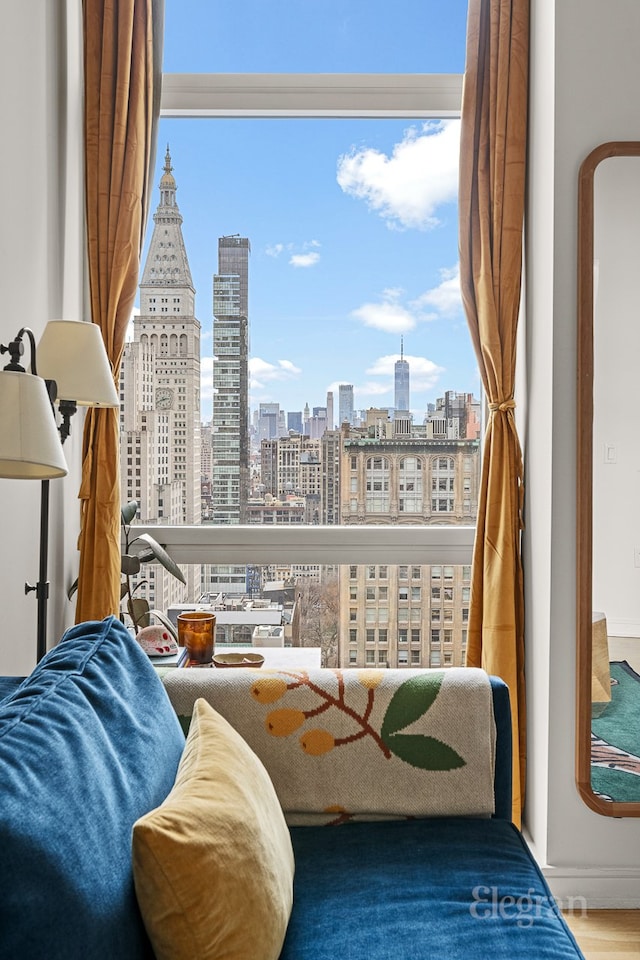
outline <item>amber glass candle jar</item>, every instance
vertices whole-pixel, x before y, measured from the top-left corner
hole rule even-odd
[[[184,646],[190,659],[200,663],[211,663],[213,656],[216,619],[215,614],[204,611],[192,611],[183,613],[178,616],[178,641],[180,646]]]

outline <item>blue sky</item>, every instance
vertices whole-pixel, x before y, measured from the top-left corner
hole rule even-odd
[[[412,411],[421,423],[426,405],[448,389],[479,392],[477,370],[459,297],[457,235],[458,121],[319,119],[161,120],[155,183],[160,179],[166,143],[170,146],[185,241],[196,292],[196,313],[202,325],[202,418],[211,416],[212,278],[217,269],[217,237],[237,233],[250,239],[249,281],[251,405],[275,400],[287,411],[325,405],[327,389],[337,390],[338,382],[354,383],[356,408],[393,405],[393,364],[399,355],[401,335],[410,366]],[[466,5],[458,0],[396,0],[392,8],[375,0],[246,0],[240,5],[201,0],[167,0],[164,70],[168,72],[463,72]],[[151,213],[159,202],[157,188],[152,199]]]

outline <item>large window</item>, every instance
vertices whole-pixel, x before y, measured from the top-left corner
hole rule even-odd
[[[323,4],[252,0],[238,11],[224,3],[167,0],[164,75],[157,178],[164,188],[153,196],[145,257],[153,250],[152,230],[165,230],[153,255],[168,269],[141,287],[137,332],[124,363],[123,457],[123,493],[141,503],[140,519],[181,556],[194,560],[190,589],[210,594],[256,590],[252,570],[263,547],[274,556],[274,575],[325,578],[331,565],[339,570],[350,619],[354,600],[353,562],[369,577],[369,591],[358,597],[358,627],[345,628],[345,643],[388,636],[393,646],[406,637],[428,636],[428,623],[412,627],[424,590],[404,584],[403,628],[386,603],[403,568],[429,584],[433,562],[469,563],[479,462],[477,371],[460,301],[457,262],[457,140],[467,3],[399,0],[391,17],[379,1]],[[402,558],[393,552],[394,531],[378,525],[421,528],[402,542]],[[189,538],[169,533],[178,522],[190,525]],[[178,213],[179,223],[167,224],[164,201]],[[306,529],[304,542],[294,537],[299,525]],[[177,288],[163,289],[169,275]]]

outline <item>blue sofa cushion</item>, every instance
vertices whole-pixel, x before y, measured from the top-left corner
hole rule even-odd
[[[50,651],[27,679],[0,704],[0,846],[2,862],[0,873],[0,958],[63,960],[122,960],[152,956],[135,898],[131,860],[132,823],[165,799],[173,784],[185,739],[163,687],[150,661],[114,616],[102,621],[84,623],[70,629],[57,647]]]
[[[439,819],[347,824],[339,827],[291,827],[295,859],[294,907],[280,960],[335,960],[342,957],[352,960],[425,960],[432,957],[459,960],[576,960],[582,956],[518,830],[506,820],[447,818]]]

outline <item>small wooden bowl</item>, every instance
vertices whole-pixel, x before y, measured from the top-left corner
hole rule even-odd
[[[256,668],[261,667],[264,663],[264,656],[260,654],[248,652],[241,653],[221,653],[213,656],[213,665],[218,668],[239,667],[249,667]]]

